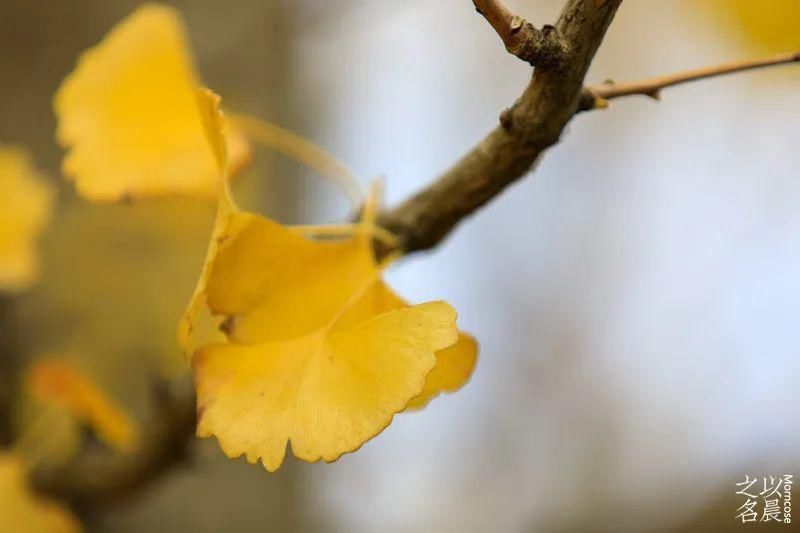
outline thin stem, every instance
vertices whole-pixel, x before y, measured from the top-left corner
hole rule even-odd
[[[505,44],[510,37],[512,31],[512,27],[515,17],[512,12],[505,7],[499,0],[474,0],[473,2],[478,12],[482,14],[493,28],[503,40]]]
[[[608,83],[585,88],[581,103],[581,111],[600,107],[605,107],[608,100],[633,95],[641,95],[659,99],[661,90],[671,87],[700,80],[746,71],[800,62],[800,51],[796,52],[786,53],[759,59],[730,62],[718,65],[704,67],[622,84]]]
[[[388,230],[380,226],[370,224],[358,223],[352,224],[324,225],[302,225],[290,226],[291,230],[297,232],[317,237],[346,236],[350,236],[362,234],[366,234],[371,236],[389,248],[394,248],[398,246],[399,242],[397,237]]]
[[[302,163],[317,171],[321,175],[330,179],[341,187],[349,199],[354,209],[360,207],[363,202],[363,196],[360,185],[354,176],[346,167],[317,145],[293,133],[278,126],[254,117],[242,114],[228,112],[227,115],[234,124],[239,127],[249,139],[264,146],[277,151]]]

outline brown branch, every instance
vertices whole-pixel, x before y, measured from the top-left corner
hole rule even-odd
[[[568,51],[563,63],[556,68],[542,65],[534,71],[531,82],[515,104],[501,114],[501,124],[454,166],[429,186],[395,208],[380,214],[379,224],[398,235],[404,252],[433,248],[463,219],[485,204],[509,185],[529,172],[543,152],[558,141],[563,130],[577,109],[582,91],[584,77],[612,19],[623,0],[607,0],[601,3],[589,0],[568,0],[554,28]],[[475,2],[484,14],[504,31],[507,14],[498,2]]]
[[[663,89],[700,80],[746,71],[800,62],[800,51],[786,54],[782,54],[754,60],[738,61],[700,68],[623,84],[616,84],[611,82],[585,88],[579,106],[580,111],[606,107],[608,100],[633,95],[647,96],[654,99],[660,99],[660,94]]]
[[[141,446],[132,454],[114,453],[90,442],[67,465],[54,468],[39,468],[33,473],[32,480],[35,488],[42,493],[69,503],[80,512],[93,511],[104,505],[113,503],[149,485],[174,466],[186,460],[189,446],[195,433],[195,397],[189,381],[168,387],[160,384],[155,391],[153,419],[144,425]]]
[[[691,82],[734,73],[800,62],[800,51],[760,59],[727,63],[623,84],[608,83],[579,89],[578,105],[573,107],[570,100],[577,82],[582,79],[607,26],[622,1],[584,2],[570,1],[559,19],[556,32],[564,36],[570,70],[564,73],[542,66],[534,73],[532,82],[515,105],[500,114],[501,124],[459,162],[430,185],[395,208],[379,216],[379,223],[399,236],[402,249],[407,253],[434,247],[464,219],[501,192],[509,185],[529,172],[543,152],[558,140],[563,129],[575,112],[606,107],[608,100],[633,95],[642,95],[658,99],[663,89]],[[510,52],[517,55],[514,39],[528,39],[531,30],[497,0],[475,0],[475,5],[502,38]]]
[[[548,25],[539,30],[523,18],[512,13],[498,0],[473,0],[476,10],[483,15],[501,38],[508,52],[527,62],[533,66],[540,66],[552,68],[558,68],[565,64],[568,52],[567,45],[556,28]]]

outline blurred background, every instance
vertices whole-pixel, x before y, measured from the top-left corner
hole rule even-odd
[[[800,149],[800,67],[786,67],[693,84],[665,92],[661,103],[643,98],[618,99],[609,110],[578,116],[536,171],[469,220],[434,252],[402,260],[387,277],[411,301],[445,298],[459,310],[461,326],[481,341],[480,359],[472,381],[458,394],[437,399],[421,413],[400,415],[382,435],[332,465],[309,465],[292,459],[276,474],[223,456],[215,441],[198,443],[195,460],[88,524],[93,531],[359,532],[714,531],[738,530],[736,482],[754,476],[800,473],[800,358]],[[354,169],[364,184],[385,177],[388,204],[397,203],[448,167],[497,123],[498,112],[518,98],[531,72],[508,53],[468,0],[239,0],[173,2],[184,12],[201,76],[234,109],[266,118],[315,141]],[[60,192],[58,211],[41,244],[42,279],[34,289],[4,306],[6,331],[16,332],[16,342],[3,357],[20,361],[50,354],[68,355],[144,420],[151,376],[186,373],[175,342],[175,325],[197,277],[212,221],[213,205],[191,200],[154,200],[131,206],[98,206],[79,199],[58,172],[62,153],[55,143],[51,97],[81,53],[139,4],[129,0],[0,1],[0,142],[25,145]],[[589,82],[635,79],[741,58],[800,49],[800,9],[794,0],[665,0],[624,3],[589,75]],[[259,149],[255,165],[234,187],[240,202],[283,222],[329,222],[347,217],[347,203],[334,187],[293,163]],[[562,0],[508,0],[509,8],[538,24],[556,19]]]

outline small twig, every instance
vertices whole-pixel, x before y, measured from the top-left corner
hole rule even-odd
[[[527,62],[533,66],[539,66],[545,68],[561,68],[567,60],[568,49],[558,30],[552,26],[546,25],[540,31],[523,18],[512,13],[504,6],[500,0],[473,0],[476,10],[485,17],[488,22],[501,38],[508,52]]]
[[[634,95],[641,95],[660,100],[660,94],[663,89],[700,80],[746,71],[800,62],[800,51],[753,60],[738,61],[700,68],[623,84],[616,84],[611,82],[585,88],[581,97],[579,111],[583,111],[607,107],[607,102],[612,99]]]

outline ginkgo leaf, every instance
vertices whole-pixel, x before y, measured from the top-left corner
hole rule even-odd
[[[15,454],[7,452],[0,454],[0,531],[20,533],[76,533],[83,530],[75,516],[66,508],[56,503],[37,496],[28,485],[26,468],[21,458]]]
[[[0,146],[0,291],[17,291],[26,289],[37,279],[38,270],[37,238],[49,220],[53,201],[52,187],[34,168],[29,156],[22,148],[16,147]]]
[[[376,194],[370,195],[361,224],[312,228],[288,228],[255,214],[239,211],[231,201],[225,178],[226,152],[218,96],[201,89],[197,98],[211,149],[219,163],[220,180],[218,216],[201,277],[180,327],[184,342],[190,338],[199,309],[226,317],[227,342],[209,344],[192,353],[198,408],[198,436],[216,436],[225,452],[233,458],[243,454],[252,462],[260,460],[269,471],[280,467],[289,441],[296,456],[307,461],[331,461],[355,449],[384,429],[395,415],[425,390],[426,379],[437,363],[437,353],[457,343],[456,312],[444,301],[410,306],[396,298],[385,308],[361,303],[379,281],[382,268],[374,259],[370,229],[377,207]]]
[[[370,239],[358,236],[332,241],[307,239],[276,223],[253,214],[236,213],[229,222],[230,237],[221,244],[211,264],[206,290],[209,309],[229,317],[226,330],[232,342],[203,348],[193,357],[199,416],[198,436],[217,435],[225,452],[234,457],[245,453],[252,462],[260,458],[269,471],[280,467],[288,439],[296,456],[305,460],[334,460],[380,432],[409,401],[423,394],[416,404],[420,407],[438,393],[459,388],[467,380],[474,365],[476,346],[471,338],[456,335],[454,310],[447,306],[453,321],[449,340],[426,350],[424,364],[413,365],[401,358],[390,364],[383,357],[395,358],[392,343],[415,343],[424,334],[409,325],[390,334],[379,333],[350,344],[352,351],[331,352],[325,340],[363,329],[363,324],[399,313],[413,317],[428,304],[410,307],[378,280],[379,270],[373,259]],[[312,399],[318,411],[295,411],[294,398]],[[431,314],[420,314],[417,328],[436,327]],[[438,364],[440,354],[445,354],[441,371],[429,384],[427,378],[432,368]],[[320,411],[332,417],[330,427],[313,422]],[[341,388],[356,394],[360,387],[367,391],[357,402],[341,392]],[[463,337],[454,353],[445,349]],[[367,363],[376,365],[370,374],[362,370]]]
[[[199,82],[180,15],[175,9],[164,5],[145,4],[116,26],[99,44],[82,55],[76,68],[65,80],[55,96],[54,105],[58,122],[57,139],[68,151],[63,163],[63,174],[74,180],[79,194],[90,200],[109,201],[173,194],[215,197],[218,191],[219,172],[207,145],[195,102],[195,92]],[[233,127],[227,127],[232,175],[251,159],[249,147],[244,137]]]
[[[55,406],[65,409],[74,417],[92,428],[103,441],[113,448],[123,451],[130,451],[136,446],[138,435],[136,426],[130,417],[117,406],[89,379],[65,361],[57,359],[42,359],[28,369],[26,376],[26,389],[43,404]]]
[[[212,262],[205,290],[207,307],[215,314],[228,316],[225,330],[231,340],[238,343],[251,344],[295,338],[315,331],[331,321],[348,303],[354,293],[377,274],[370,240],[361,236],[333,241],[311,240],[263,217],[248,213],[237,213],[231,216],[227,229],[229,237],[220,245]],[[424,397],[413,402],[418,409],[438,393],[456,391],[468,380],[476,360],[477,345],[472,337],[462,334],[457,344],[446,351],[423,392]],[[337,321],[337,326],[365,319],[392,310],[410,306],[379,280]],[[373,208],[369,202],[363,218],[368,221],[373,215]]]
[[[347,328],[331,331],[327,328],[303,337],[255,345],[217,344],[201,349],[193,359],[198,400],[198,435],[204,438],[215,434],[226,454],[233,458],[245,454],[250,462],[261,460],[267,470],[275,471],[282,464],[287,443],[291,442],[293,454],[306,461],[334,461],[345,453],[353,451],[383,430],[391,421],[394,414],[404,409],[409,400],[421,391],[426,377],[436,364],[435,353],[456,342],[455,311],[444,302],[431,302],[382,314]]]

